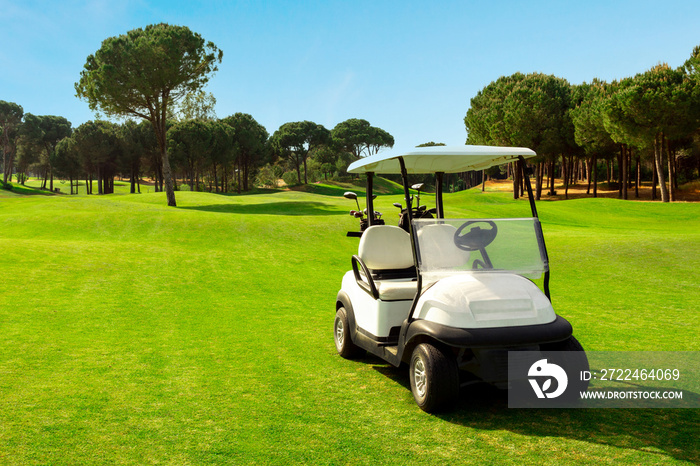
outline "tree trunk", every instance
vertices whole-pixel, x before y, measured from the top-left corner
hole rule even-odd
[[[307,164],[307,158],[305,157],[303,158],[304,174],[304,184],[308,184]]]
[[[657,171],[659,185],[661,193],[661,198],[662,202],[669,202],[669,194],[665,182],[665,178],[663,170],[663,151],[665,144],[664,145],[665,138],[663,132],[659,133],[655,139],[654,149],[655,151],[655,163]]]
[[[298,177],[298,183],[301,184],[301,176],[300,163],[297,162],[296,165],[296,169]]]
[[[564,185],[565,193],[565,199],[568,199],[569,179],[570,178],[571,164],[569,160],[568,161],[566,156],[562,156],[562,173]]]
[[[620,172],[621,177],[620,181],[621,195],[622,199],[627,200],[628,198],[628,169],[627,164],[628,160],[628,156],[627,152],[628,150],[626,145],[621,145],[621,154],[620,159],[621,163]]]
[[[241,192],[241,172],[240,161],[237,161],[236,165],[237,165],[236,173],[237,181],[237,193],[240,194]]]
[[[592,179],[591,175],[592,157],[587,159],[586,160],[586,166],[587,190],[586,194],[590,196],[591,183]]]
[[[638,151],[636,159],[635,187],[635,198],[639,198],[639,190],[641,182],[641,157]]]
[[[597,184],[598,180],[597,161],[597,156],[595,155],[594,154],[592,163],[593,177],[593,197],[597,199]]]
[[[674,157],[670,149],[670,142],[666,139],[666,146],[668,157],[668,175],[669,179],[668,183],[669,195],[669,200],[672,202],[676,200],[675,198],[674,177],[675,176],[673,159]]]

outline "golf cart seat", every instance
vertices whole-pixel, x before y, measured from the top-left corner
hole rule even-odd
[[[413,269],[414,263],[411,242],[409,234],[397,226],[385,225],[377,225],[367,228],[361,237],[357,255],[352,257],[352,265],[358,285],[376,299],[387,301],[406,300],[412,300],[415,296],[417,288],[417,281],[410,276],[406,276],[406,271]],[[387,277],[401,277],[399,278],[385,278]]]

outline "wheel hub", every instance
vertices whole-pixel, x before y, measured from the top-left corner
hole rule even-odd
[[[336,345],[339,349],[343,346],[344,338],[344,328],[342,320],[338,319],[337,318],[335,327]]]
[[[421,358],[417,358],[414,365],[414,370],[413,374],[415,386],[417,394],[421,397],[425,396],[427,380],[425,367],[423,362]]]

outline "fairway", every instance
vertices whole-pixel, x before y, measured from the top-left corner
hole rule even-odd
[[[698,409],[509,410],[502,394],[483,388],[464,390],[457,411],[441,416],[427,415],[414,404],[406,368],[396,369],[373,357],[351,362],[336,355],[332,332],[336,294],[359,241],[344,234],[359,227],[347,213],[355,205],[340,196],[343,190],[328,190],[332,195],[285,191],[243,196],[178,191],[178,208],[166,208],[164,193],[123,194],[104,196],[37,196],[7,195],[0,197],[0,458],[1,464],[594,464],[698,464]],[[610,199],[583,199],[537,204],[550,254],[552,302],[556,311],[571,322],[576,336],[587,350],[700,351],[698,305],[700,301],[700,204],[629,202]],[[468,191],[444,195],[447,217],[521,217],[529,215],[527,200],[512,201],[508,194]],[[388,223],[395,223],[399,195],[380,195],[374,203]]]

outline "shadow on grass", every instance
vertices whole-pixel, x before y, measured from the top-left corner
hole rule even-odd
[[[20,184],[14,184],[11,189],[8,189],[3,186],[0,187],[5,193],[13,193],[19,195],[31,195],[52,196],[56,194],[48,190],[44,190],[37,188],[30,187],[24,186]]]
[[[179,207],[180,209],[224,213],[249,214],[283,215],[287,216],[330,215],[340,215],[342,212],[332,207],[320,202],[273,202],[254,204],[217,204],[202,206],[189,206]]]
[[[560,437],[619,448],[636,450],[651,454],[668,455],[679,460],[700,464],[700,444],[698,440],[698,426],[700,422],[700,413],[696,409],[508,409],[507,392],[483,383],[463,387],[460,393],[460,401],[455,410],[436,416],[446,421],[474,429],[499,431],[503,430],[523,435],[541,437]],[[405,367],[396,368],[368,355],[366,361],[376,370],[410,391],[408,371]]]

